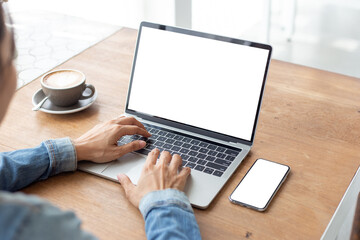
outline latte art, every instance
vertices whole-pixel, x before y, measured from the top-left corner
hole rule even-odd
[[[67,88],[75,86],[80,84],[84,81],[84,77],[81,73],[74,71],[69,71],[65,70],[63,71],[59,71],[48,74],[43,80],[43,83],[49,87],[61,89],[62,88]]]

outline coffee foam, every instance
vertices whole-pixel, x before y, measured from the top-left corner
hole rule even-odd
[[[65,71],[60,71],[51,73],[44,77],[43,82],[50,87],[55,88],[67,88],[78,85],[79,84],[83,81],[84,76],[80,73],[75,71],[63,70]]]

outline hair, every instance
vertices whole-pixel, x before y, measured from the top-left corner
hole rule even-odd
[[[3,4],[4,3],[0,2],[0,46],[2,46],[4,40],[6,35],[7,28],[5,22],[5,13],[3,8]],[[11,37],[11,46],[9,46],[11,49],[11,53],[14,59],[16,53],[15,46],[14,37],[13,32],[11,32],[12,36]],[[0,74],[3,70],[3,68],[6,63],[2,62],[2,58],[0,58]],[[11,24],[11,20],[10,15],[8,17],[8,18]],[[10,13],[6,13],[8,14]]]

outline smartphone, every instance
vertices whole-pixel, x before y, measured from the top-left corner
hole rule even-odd
[[[290,171],[290,167],[286,165],[263,159],[257,159],[251,167],[235,189],[229,197],[229,200],[233,203],[237,204],[254,209],[260,211],[265,211],[278,190],[283,182],[284,182]]]

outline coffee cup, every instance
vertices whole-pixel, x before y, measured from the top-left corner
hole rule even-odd
[[[76,104],[80,100],[91,98],[95,92],[95,88],[93,85],[85,83],[86,79],[85,75],[81,72],[77,70],[71,69],[60,69],[45,74],[41,79],[41,83],[42,89],[44,93],[54,105],[65,107],[70,106]],[[91,94],[84,95],[86,89],[91,89]]]

